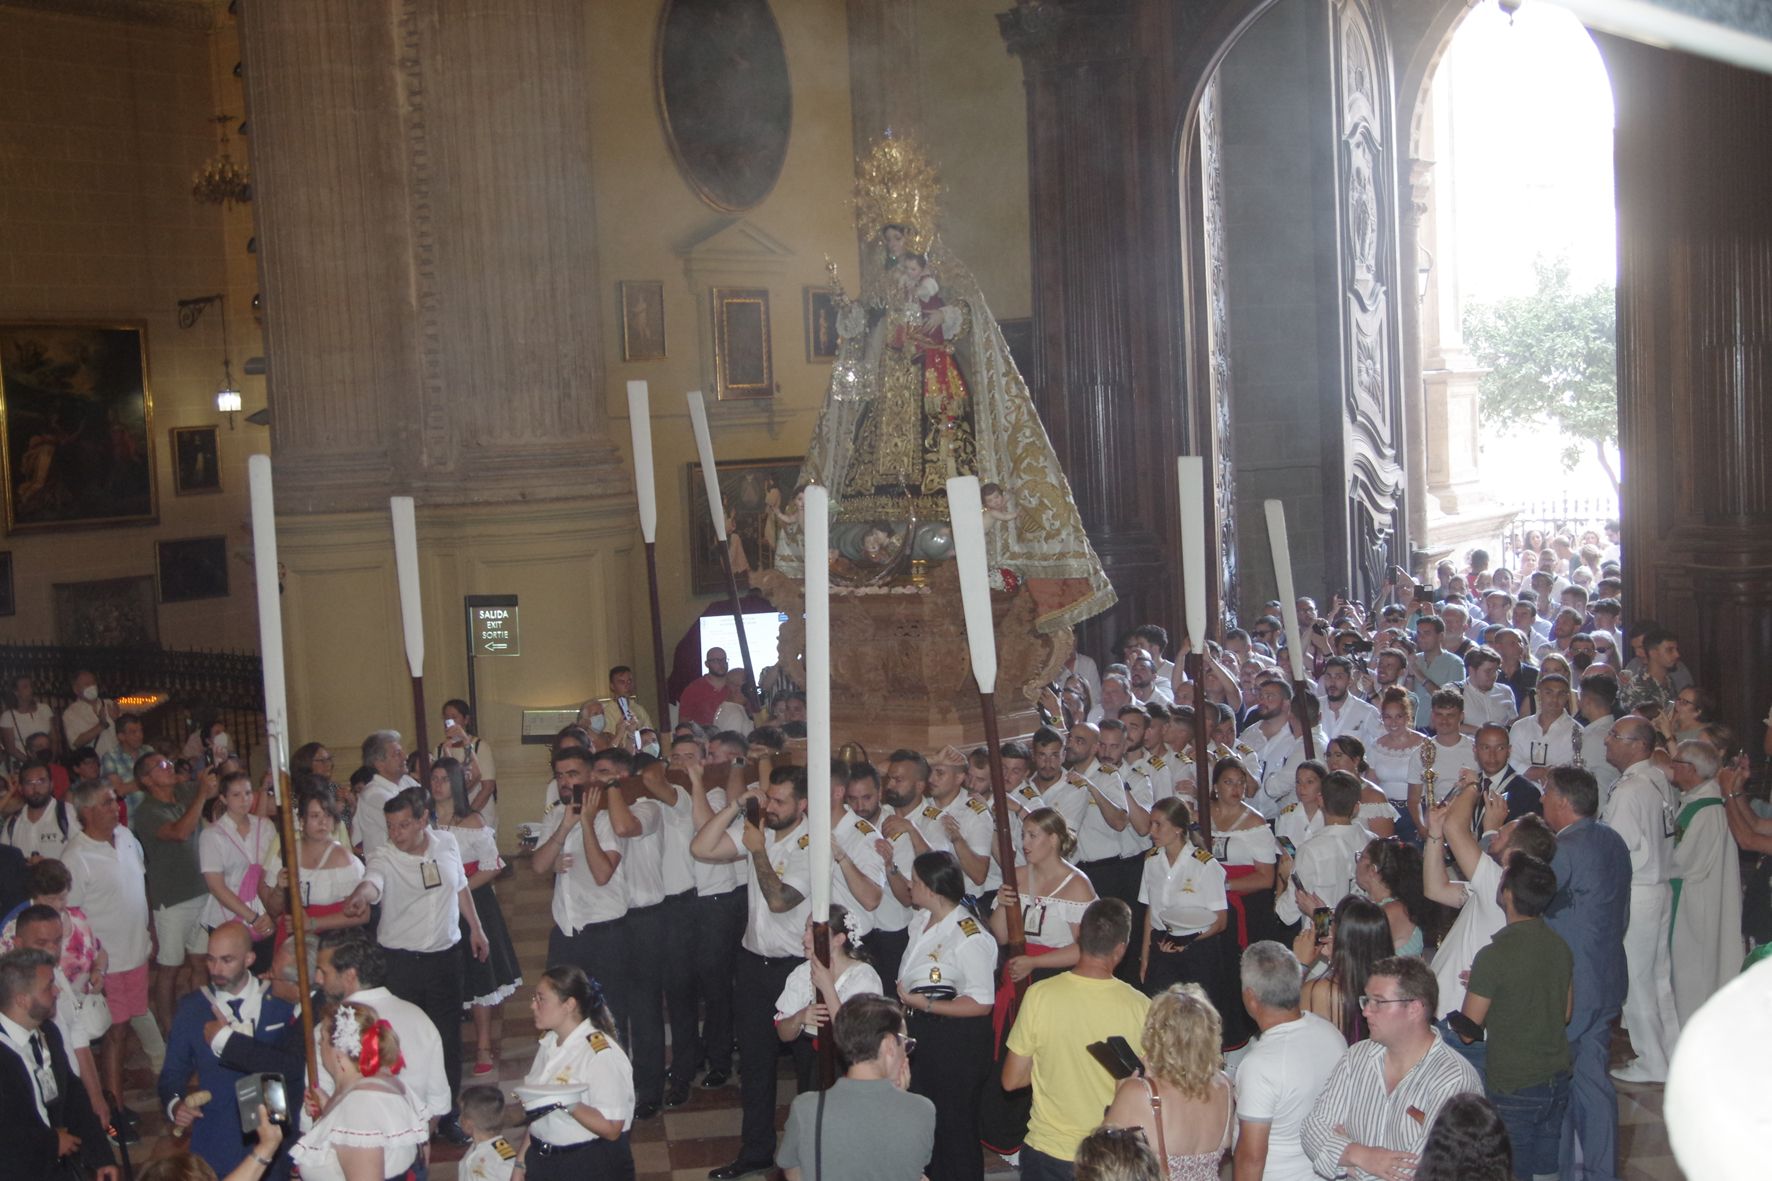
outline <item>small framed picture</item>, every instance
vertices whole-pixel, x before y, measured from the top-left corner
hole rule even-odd
[[[11,551],[0,552],[0,616],[11,616],[16,614],[16,606],[13,576],[13,560]]]
[[[806,359],[810,364],[834,359],[838,351],[836,298],[828,286],[806,286],[803,293],[806,340]]]
[[[176,496],[221,493],[217,428],[213,426],[175,428],[171,430]]]
[[[229,593],[226,536],[213,536],[158,542],[157,547],[159,602],[168,603],[227,597]]]
[[[663,359],[667,356],[662,281],[619,281],[619,288],[622,316],[622,335],[623,361],[630,362]]]
[[[774,394],[774,386],[768,290],[761,288],[733,288],[715,287],[711,291],[717,396],[721,400],[766,398]]]

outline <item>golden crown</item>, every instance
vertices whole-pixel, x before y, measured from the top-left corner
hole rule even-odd
[[[877,234],[883,226],[898,225],[906,229],[906,249],[917,253],[927,252],[934,238],[938,213],[937,198],[942,190],[934,168],[915,141],[888,131],[885,137],[875,142],[859,163],[854,193],[857,229],[866,234]]]

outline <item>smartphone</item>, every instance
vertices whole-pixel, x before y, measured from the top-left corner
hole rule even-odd
[[[1293,841],[1289,838],[1285,837],[1279,837],[1276,842],[1279,848],[1288,855],[1296,859],[1297,851]]]
[[[1446,1017],[1449,1028],[1467,1044],[1485,1041],[1485,1028],[1458,1009],[1448,1013]]]
[[[1312,912],[1312,919],[1316,939],[1320,941],[1329,936],[1333,913],[1333,909],[1326,907],[1319,907]]]
[[[1144,1074],[1144,1064],[1123,1036],[1115,1035],[1101,1041],[1088,1044],[1086,1048],[1091,1055],[1117,1081]]]
[[[236,1081],[235,1088],[240,1124],[243,1134],[250,1135],[258,1128],[258,1107],[262,1104],[267,1110],[271,1122],[286,1125],[290,1122],[284,1076],[277,1073],[248,1074]]]
[[[1414,596],[1415,603],[1434,603],[1434,590],[1430,587],[1418,585],[1415,589]]]
[[[762,810],[760,802],[754,798],[744,800],[743,810],[746,821],[751,825],[760,827],[762,823]]]

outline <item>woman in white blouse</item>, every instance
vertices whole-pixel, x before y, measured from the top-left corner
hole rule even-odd
[[[1274,834],[1260,813],[1245,801],[1252,782],[1243,766],[1235,759],[1222,759],[1213,768],[1211,810],[1212,853],[1226,873],[1225,889],[1230,911],[1227,927],[1217,938],[1222,964],[1239,964],[1241,953],[1252,942],[1279,937],[1285,933],[1275,915],[1275,888],[1278,851]],[[1226,1049],[1245,1044],[1255,1031],[1240,1003],[1225,1006],[1224,1039]]]
[[[560,965],[546,969],[535,991],[532,1006],[535,1028],[543,1034],[533,1064],[524,1081],[528,1087],[581,1087],[577,1096],[558,1103],[530,1123],[514,1176],[531,1181],[633,1181],[634,1165],[629,1140],[635,1100],[631,1062],[615,1040],[613,1022],[599,986],[574,965]]]
[[[299,830],[297,856],[301,898],[309,937],[315,940],[320,932],[362,925],[368,921],[367,917],[352,918],[344,914],[344,904],[365,873],[363,862],[336,838],[338,807],[328,786],[315,782],[304,788],[298,798]]]
[[[1068,860],[1075,852],[1076,840],[1063,816],[1052,808],[1036,808],[1022,820],[1023,848],[1028,863],[1016,867],[1014,883],[1004,882],[990,918],[990,928],[1000,944],[1008,941],[1006,909],[1021,906],[1026,944],[1024,954],[1011,958],[1005,968],[1006,981],[1019,981],[1032,975],[1036,982],[1074,967],[1078,961],[1077,935],[1083,913],[1098,895],[1087,877]]]
[[[809,918],[802,935],[806,960],[791,972],[776,1003],[775,1023],[779,1039],[792,1045],[800,1092],[813,1089],[815,1074],[814,1036],[829,1036],[835,1013],[848,998],[864,993],[883,994],[880,976],[855,945],[854,921],[846,907],[834,904],[830,907],[829,930],[830,967],[818,963],[814,957],[812,924]]]
[[[274,888],[283,866],[275,823],[253,812],[255,792],[250,775],[241,769],[224,773],[220,782],[221,815],[199,837],[199,866],[210,894],[198,919],[208,929],[236,919],[248,925],[260,962],[269,964],[275,917],[266,907],[282,910],[283,894]]]
[[[405,1084],[397,1076],[404,1066],[396,1033],[370,1006],[346,1001],[323,1012],[318,1023],[321,1059],[336,1088],[330,1095],[313,1088],[307,1092],[307,1110],[314,1123],[290,1149],[290,1160],[299,1168],[303,1181],[379,1181],[402,1176],[414,1165],[419,1148],[428,1141],[428,1126]]]

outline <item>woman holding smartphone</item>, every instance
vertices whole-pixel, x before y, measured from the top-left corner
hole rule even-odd
[[[461,763],[467,783],[470,810],[479,814],[490,828],[497,832],[497,774],[492,750],[487,743],[472,732],[474,718],[468,703],[459,699],[451,699],[442,706],[444,736],[435,753],[436,760],[451,756]]]

